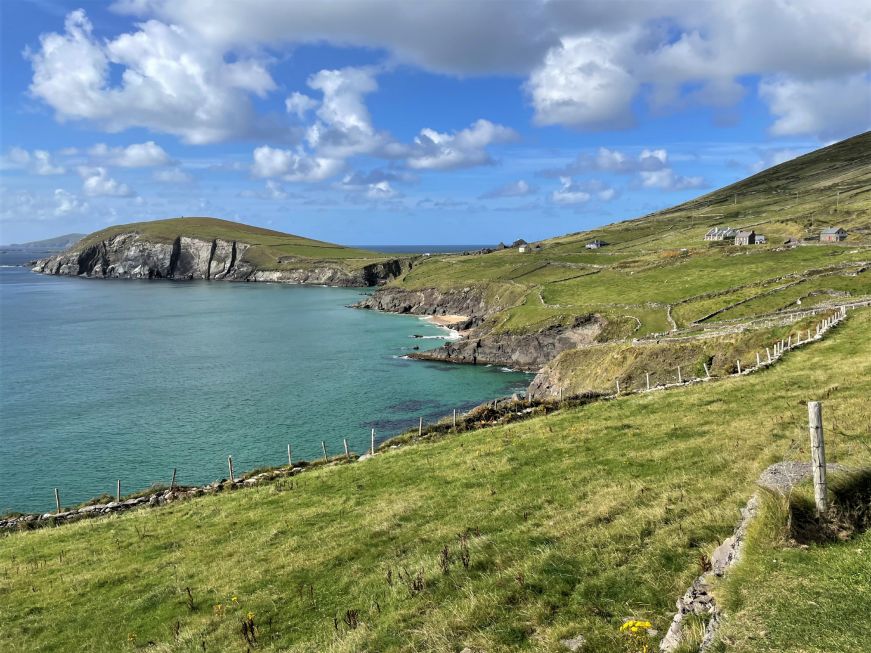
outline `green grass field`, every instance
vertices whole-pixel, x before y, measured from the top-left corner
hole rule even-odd
[[[808,458],[805,401],[823,400],[828,460],[850,465],[871,463],[871,342],[871,310],[855,312],[823,342],[789,353],[776,367],[758,374],[665,392],[623,397],[503,426],[484,429],[386,452],[362,463],[318,468],[289,481],[56,528],[17,533],[0,539],[0,645],[4,651],[445,651],[561,651],[560,639],[582,634],[593,652],[633,651],[619,629],[625,617],[649,618],[661,635],[667,629],[676,599],[700,570],[700,559],[731,533],[759,473],[773,461]],[[725,633],[744,650],[823,651],[825,643],[858,643],[868,634],[866,620],[817,621],[814,628],[819,646],[809,641],[801,613],[767,603],[759,584],[777,571],[763,542],[748,557],[749,574],[736,573],[731,592],[748,596],[743,605],[769,610],[732,621]],[[831,582],[849,575],[854,590],[868,594],[867,534],[847,543],[773,555],[789,561],[783,589],[803,587],[806,568],[832,561]],[[783,620],[782,627],[761,626],[776,637],[776,648],[755,648],[752,638],[766,619]],[[248,619],[256,627],[257,649],[244,639],[242,623]]]
[[[513,289],[514,303],[499,303],[500,312],[493,314],[484,329],[495,331],[532,331],[554,324],[565,324],[578,315],[597,313],[615,321],[630,316],[640,322],[635,337],[668,331],[671,326],[666,317],[667,305],[672,305],[679,328],[744,298],[761,297],[720,315],[717,319],[746,319],[782,310],[799,300],[817,303],[839,296],[863,297],[871,295],[871,280],[867,273],[849,277],[871,261],[871,131],[796,159],[671,209],[593,230],[542,241],[542,251],[522,254],[513,249],[475,256],[434,256],[422,261],[394,284],[406,288],[462,288],[476,283],[500,284]],[[703,241],[703,234],[717,224],[756,230],[768,237],[769,245],[741,247]],[[810,243],[792,250],[781,246],[787,238],[813,239],[823,228],[837,225],[849,230],[847,242],[836,245]],[[763,292],[802,278],[809,281],[806,285],[769,294]],[[585,244],[598,237],[610,245],[597,251],[585,250]],[[625,329],[618,327],[611,329],[619,337],[625,337]]]

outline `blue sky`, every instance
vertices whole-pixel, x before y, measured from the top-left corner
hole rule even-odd
[[[127,222],[185,215],[211,215],[347,244],[474,243],[543,238],[632,217],[673,205],[835,140],[868,130],[871,119],[871,7],[855,0],[777,2],[773,0],[584,2],[577,0],[537,2],[346,0],[318,3],[291,3],[268,0],[122,0],[113,4],[93,1],[13,0],[2,3],[2,115],[0,119],[0,242],[18,242]]]

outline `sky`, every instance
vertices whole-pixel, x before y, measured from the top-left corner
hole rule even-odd
[[[130,222],[180,216],[214,216],[344,244],[491,244],[523,238],[531,241],[639,216],[687,200],[824,145],[868,130],[871,123],[871,4],[864,0],[598,0],[323,0],[319,1],[235,0],[4,0],[0,5],[2,65],[0,119],[0,243],[21,242]]]

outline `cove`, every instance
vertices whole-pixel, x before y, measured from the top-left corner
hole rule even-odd
[[[227,477],[226,458],[232,454],[236,472],[286,463],[286,445],[292,444],[295,459],[319,458],[323,439],[330,454],[338,454],[346,437],[352,450],[361,453],[368,447],[370,428],[375,428],[380,440],[417,425],[419,416],[428,421],[525,388],[531,376],[494,367],[459,366],[403,359],[416,345],[422,349],[440,346],[447,331],[416,318],[349,309],[365,290],[219,282],[110,281],[41,276],[22,268],[1,268],[0,274],[0,512],[52,510],[54,486],[60,488],[62,503],[68,506],[103,493],[114,494],[116,479],[121,479],[123,494],[168,481],[177,467],[179,484],[200,484]]]

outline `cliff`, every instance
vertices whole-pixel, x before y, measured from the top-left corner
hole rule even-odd
[[[371,286],[383,283],[410,268],[410,259],[392,259],[354,267],[334,261],[312,259],[300,260],[299,267],[284,267],[280,269],[261,269],[245,256],[251,245],[237,240],[211,239],[183,236],[172,239],[161,239],[135,232],[116,234],[81,247],[39,260],[32,270],[43,274],[126,279],[148,279],[260,281],[341,286]]]

